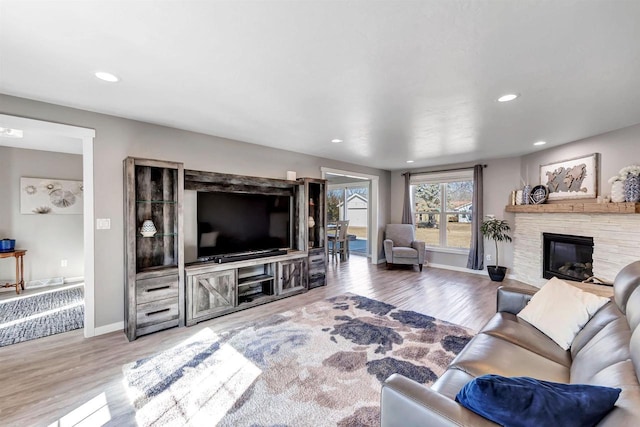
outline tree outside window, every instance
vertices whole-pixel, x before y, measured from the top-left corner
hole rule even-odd
[[[434,183],[423,183],[412,185],[417,238],[426,242],[427,246],[466,249],[470,248],[471,234],[471,225],[473,190],[473,180],[468,180],[461,181]]]

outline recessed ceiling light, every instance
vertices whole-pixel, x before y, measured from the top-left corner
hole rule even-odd
[[[406,163],[414,163],[414,160],[407,160]]]
[[[118,82],[119,78],[113,74],[106,72],[96,72],[95,75],[98,79],[108,82]]]
[[[340,139],[339,139],[332,139],[331,142],[334,143],[340,143],[344,141]]]
[[[538,141],[536,142],[532,145],[538,146],[545,145],[546,143],[546,141]]]
[[[520,96],[517,94],[507,94],[505,95],[504,95],[499,98],[498,97],[498,102],[506,102],[514,100]]]
[[[8,128],[0,127],[0,136],[10,138],[23,138],[23,130],[17,129]]]

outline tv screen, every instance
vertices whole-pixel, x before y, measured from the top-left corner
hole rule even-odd
[[[291,218],[293,198],[288,196],[217,192],[197,192],[198,247],[197,256],[201,257],[269,249],[291,248],[292,223]]]

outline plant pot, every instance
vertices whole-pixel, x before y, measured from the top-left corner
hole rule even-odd
[[[487,266],[487,270],[491,280],[494,281],[498,282],[502,282],[504,280],[506,273],[507,269],[506,267],[498,266]]]

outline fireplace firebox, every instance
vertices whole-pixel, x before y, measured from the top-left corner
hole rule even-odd
[[[582,281],[588,279],[593,276],[593,249],[594,243],[592,237],[588,237],[547,233],[543,233],[543,278],[549,278],[556,277],[569,280],[578,281]]]

